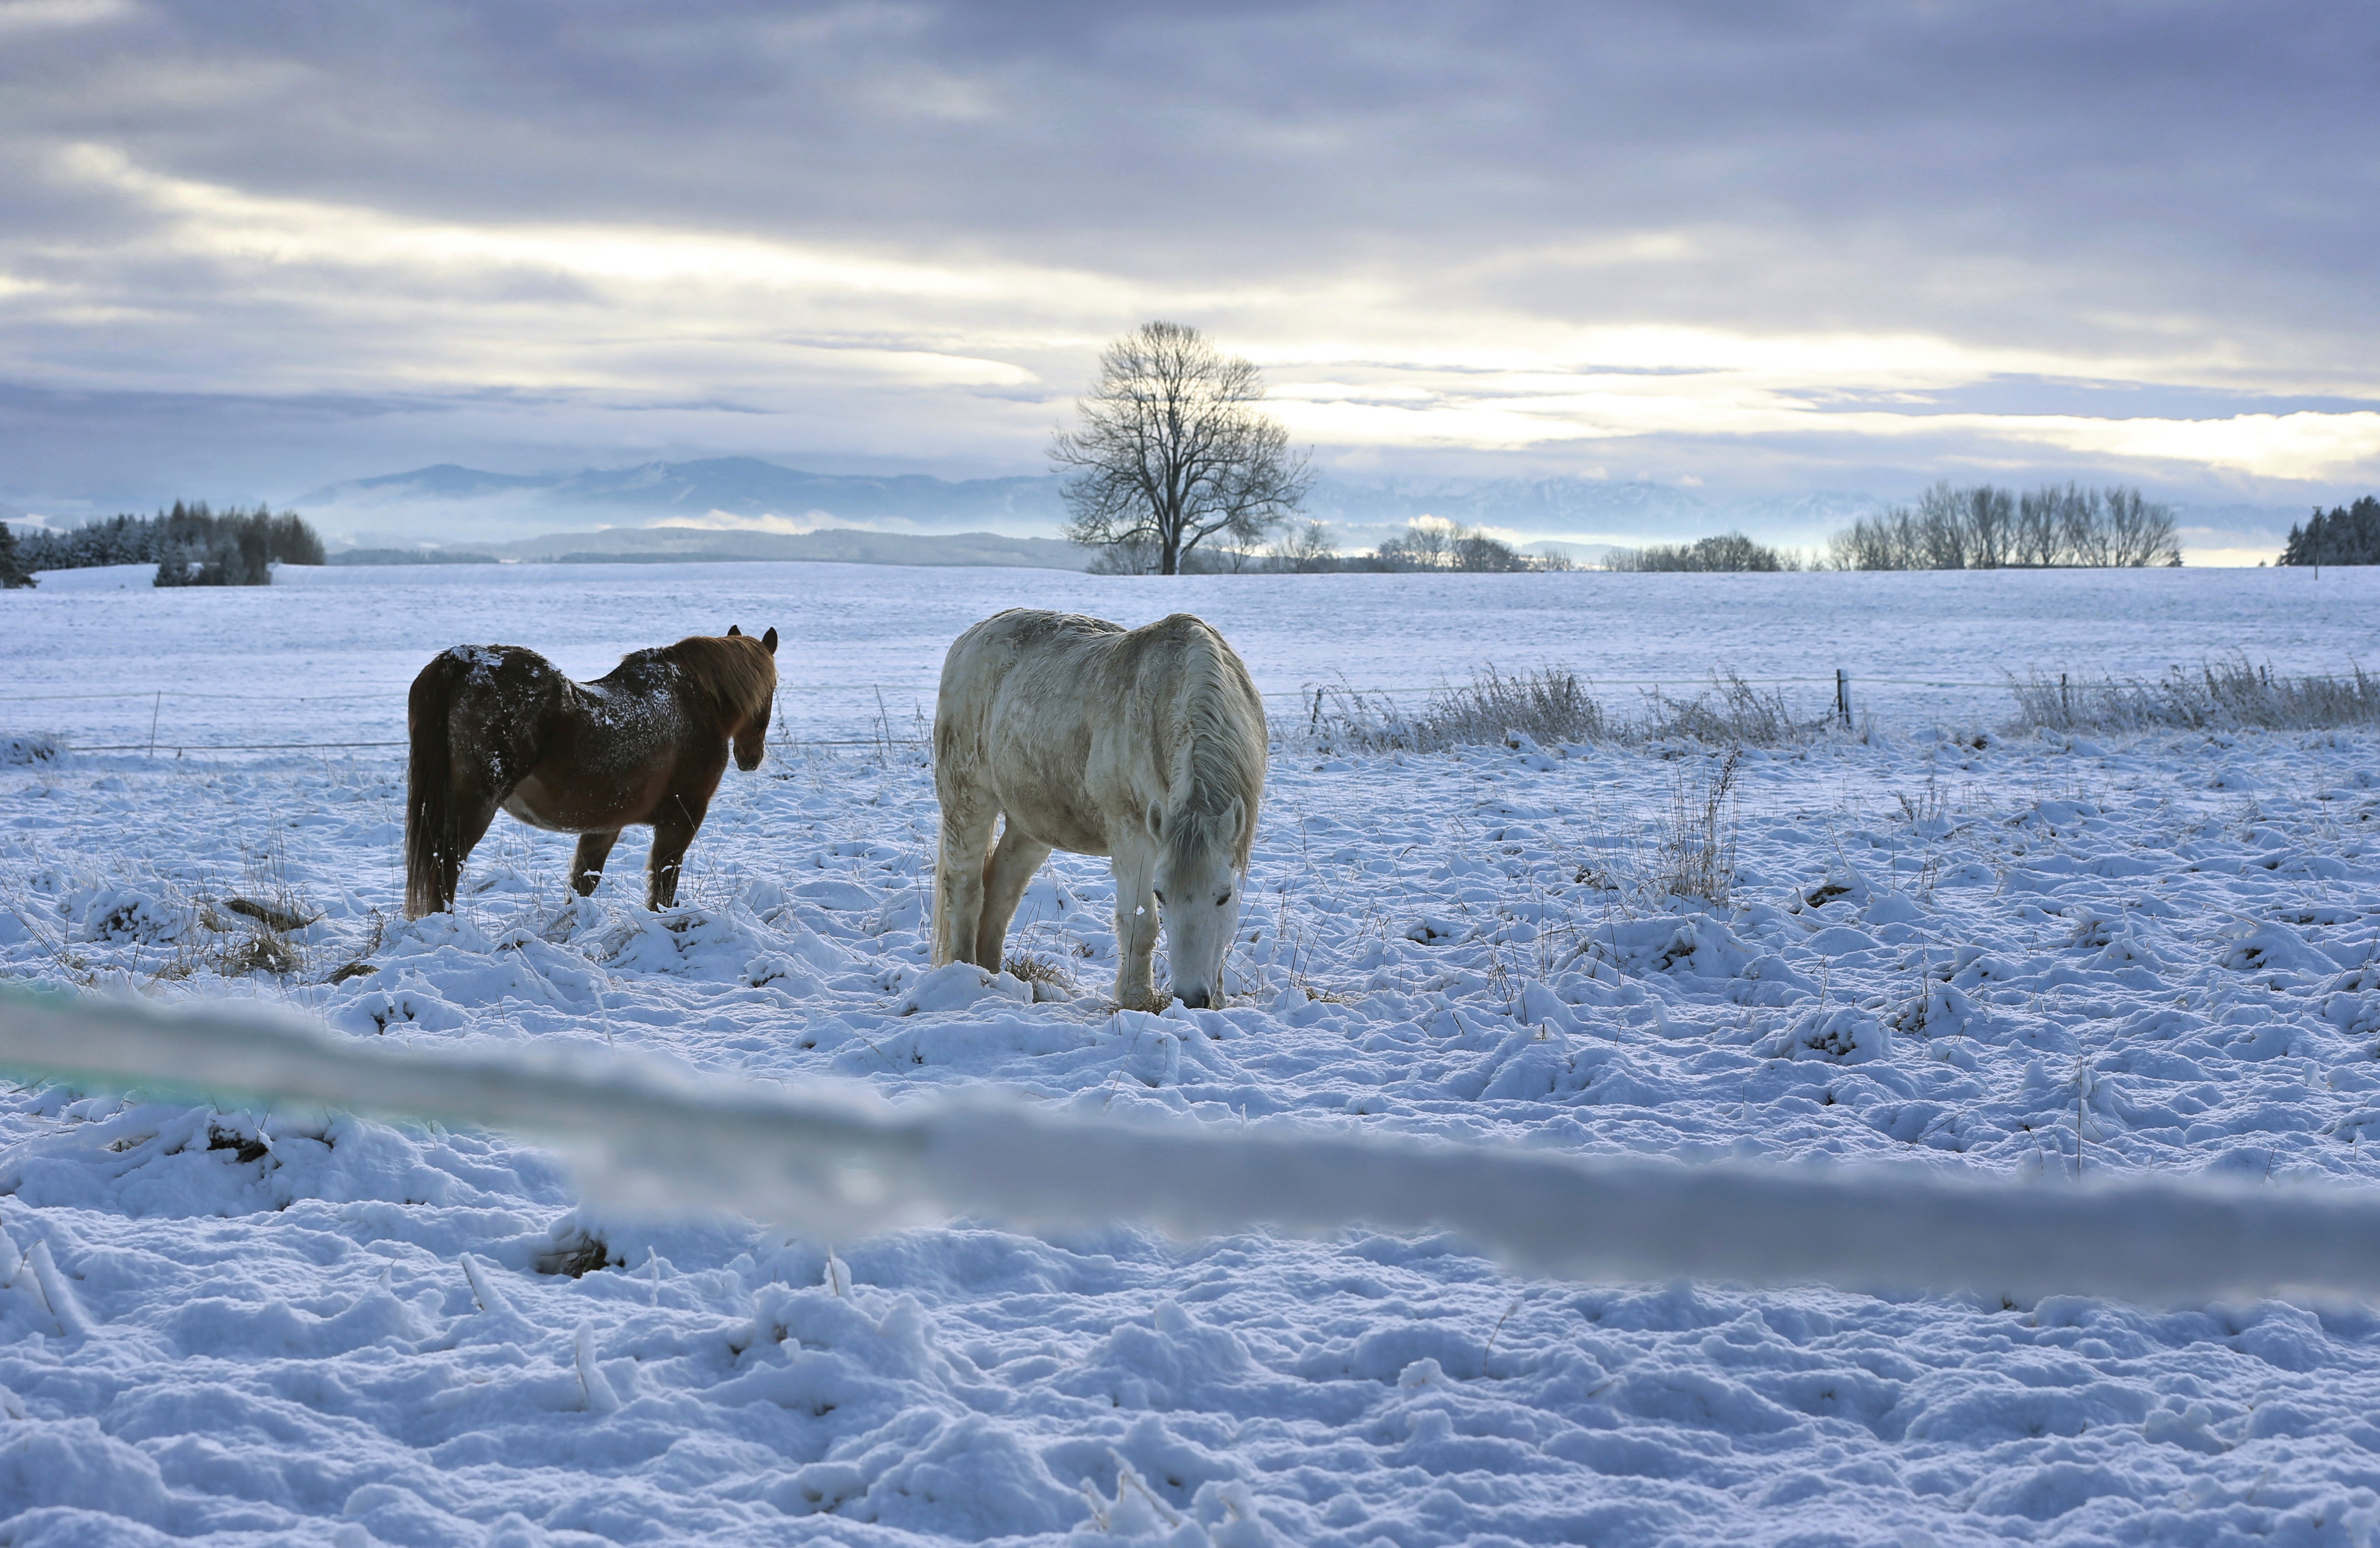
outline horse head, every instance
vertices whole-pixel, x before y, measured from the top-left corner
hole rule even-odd
[[[765,755],[766,738],[773,705],[775,675],[773,659],[778,644],[778,634],[772,626],[754,642],[771,658],[768,673],[769,692],[758,695],[757,708],[748,709],[731,736],[735,762],[740,770],[748,772],[758,768]],[[753,637],[743,635],[738,625],[731,624],[726,636],[749,640]]]
[[[1159,849],[1153,881],[1174,993],[1188,1009],[1207,1009],[1221,1003],[1223,961],[1235,932],[1245,879],[1240,865],[1248,810],[1236,796],[1221,813],[1184,810],[1167,815],[1160,804],[1151,804],[1146,817],[1148,831]]]

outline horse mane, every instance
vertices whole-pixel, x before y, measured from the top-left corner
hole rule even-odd
[[[713,695],[731,718],[749,720],[768,706],[778,683],[774,659],[759,640],[745,636],[689,636],[659,652],[677,665],[692,685]]]
[[[1241,830],[1231,839],[1235,869],[1247,869],[1264,778],[1268,734],[1260,717],[1253,729],[1245,724],[1246,696],[1254,692],[1238,662],[1210,628],[1190,615],[1175,615],[1160,625],[1184,623],[1196,625],[1183,630],[1187,646],[1181,659],[1183,682],[1176,706],[1183,719],[1184,744],[1177,749],[1174,786],[1181,795],[1175,811],[1169,816],[1164,842],[1177,864],[1211,849],[1220,838],[1217,831],[1235,798],[1242,804]]]

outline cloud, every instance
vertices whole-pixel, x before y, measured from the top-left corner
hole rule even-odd
[[[1153,315],[1196,322],[1269,368],[1292,427],[1325,453],[1451,468],[1496,458],[1780,491],[1878,478],[1889,493],[1960,467],[2109,470],[2192,489],[2335,492],[2374,475],[2380,360],[2380,168],[2362,145],[2380,13],[2306,0],[2167,6],[2001,3],[1625,6],[1234,4],[1169,12],[1087,5],[418,2],[290,15],[268,0],[11,1],[0,18],[0,359],[21,394],[80,395],[35,460],[45,490],[168,490],[204,475],[288,484],[484,452],[524,466],[710,451],[1026,471],[1109,335]],[[330,470],[298,428],[330,397],[415,405],[354,420]],[[163,393],[212,396],[211,441],[140,436]]]

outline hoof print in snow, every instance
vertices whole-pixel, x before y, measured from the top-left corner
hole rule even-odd
[[[956,961],[932,971],[917,980],[899,1002],[894,1014],[902,1016],[965,1010],[984,999],[996,999],[1012,1003],[1031,1003],[1034,997],[1031,986],[1008,974],[996,974],[974,964]]]

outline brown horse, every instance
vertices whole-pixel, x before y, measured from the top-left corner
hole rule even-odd
[[[776,683],[774,628],[757,639],[732,626],[724,636],[698,636],[629,654],[605,677],[585,684],[573,681],[535,652],[516,646],[455,647],[438,655],[418,676],[409,692],[406,914],[410,918],[452,908],[464,862],[500,809],[538,828],[579,834],[570,883],[581,897],[591,893],[624,825],[652,825],[647,902],[654,910],[674,905],[683,855],[702,822],[732,749],[738,768],[749,772],[761,762]]]

